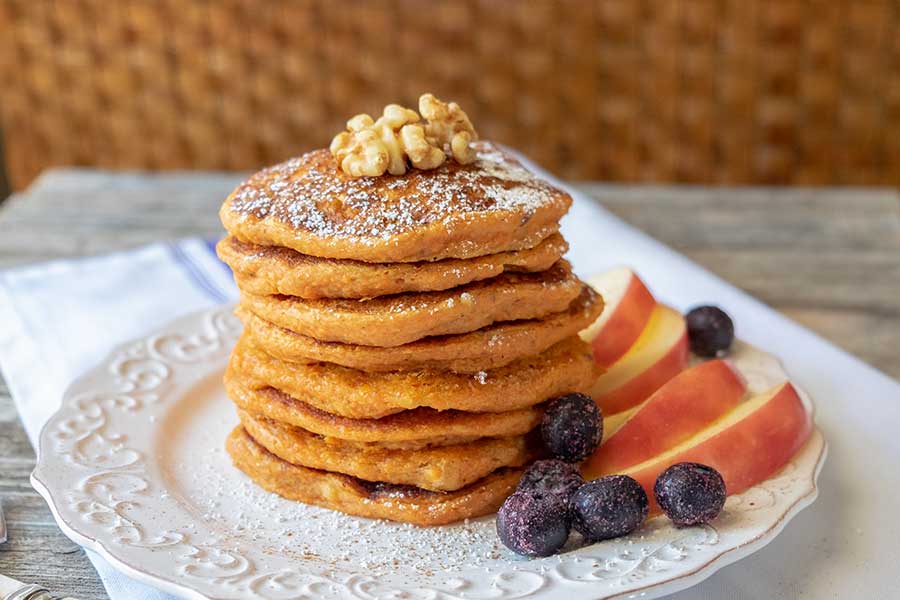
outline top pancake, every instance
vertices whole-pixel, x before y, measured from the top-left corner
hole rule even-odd
[[[435,170],[412,170],[402,176],[351,178],[339,169],[327,149],[317,150],[255,173],[228,196],[219,213],[226,230],[241,240],[262,245],[283,246],[311,256],[372,262],[403,262],[475,257],[533,247],[558,230],[558,223],[571,204],[571,196],[529,173],[515,158],[488,142],[477,142],[478,160],[466,166],[450,160]]]

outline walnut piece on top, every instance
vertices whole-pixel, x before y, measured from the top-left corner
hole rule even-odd
[[[409,165],[419,169],[432,169],[442,165],[448,155],[461,164],[467,164],[473,162],[476,154],[469,144],[479,137],[467,115],[455,102],[444,103],[432,94],[423,94],[419,100],[419,110],[426,119],[423,123],[417,111],[394,104],[386,105],[381,116],[376,121],[366,114],[356,115],[347,122],[347,131],[337,134],[330,144],[330,150],[342,171],[353,177],[378,176],[386,172],[395,175],[405,174]]]
[[[468,145],[477,138],[477,133],[466,113],[454,102],[447,104],[438,99],[432,94],[423,94],[419,100],[419,111],[426,120],[425,131],[427,138],[438,147],[443,148],[449,147],[455,160],[463,165],[474,161],[476,152]]]

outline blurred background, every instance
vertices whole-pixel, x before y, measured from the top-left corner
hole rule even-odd
[[[0,123],[4,154],[2,183],[7,191],[23,189],[42,170],[50,166],[79,165],[118,169],[253,169],[328,143],[351,114],[378,111],[389,101],[412,105],[424,90],[460,102],[484,136],[515,146],[555,172],[568,178],[615,181],[780,184],[900,184],[900,2],[893,0],[659,0],[556,1],[452,0],[426,1],[76,0],[0,0]]]

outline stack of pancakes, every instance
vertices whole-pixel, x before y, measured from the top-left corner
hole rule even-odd
[[[567,194],[534,177],[513,158],[488,143],[478,143],[478,160],[466,166],[451,162],[431,171],[412,170],[405,175],[354,179],[339,171],[327,150],[319,150],[257,173],[234,190],[219,213],[229,234],[218,246],[219,256],[232,268],[242,296],[237,312],[246,326],[225,374],[226,391],[237,406],[241,422],[226,444],[235,464],[261,486],[285,497],[358,515],[423,524],[445,523],[494,511],[516,485],[523,466],[540,454],[534,435],[547,400],[571,392],[588,392],[598,374],[590,349],[576,334],[599,316],[603,302],[572,273],[557,225],[572,201]]]

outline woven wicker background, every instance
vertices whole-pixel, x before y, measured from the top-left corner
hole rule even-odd
[[[568,177],[630,181],[900,184],[900,3],[896,0],[701,0],[511,1],[495,0],[330,2],[326,1],[0,0],[0,114],[9,178],[20,189],[46,166],[71,164],[123,168],[251,169],[327,143],[352,113],[377,111],[389,101],[412,103],[423,90],[461,102],[483,135],[517,146],[553,170]]]

